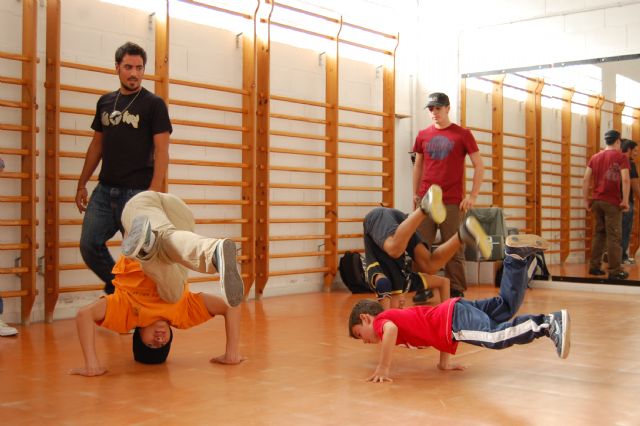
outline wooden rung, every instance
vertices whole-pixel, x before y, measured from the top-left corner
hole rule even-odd
[[[535,207],[531,205],[507,205],[503,204],[502,206],[503,210],[504,208],[523,209],[532,209]],[[511,219],[511,216],[510,216],[506,219]],[[507,195],[514,195],[512,194],[504,194]],[[518,194],[516,195],[520,195],[522,194]]]
[[[14,291],[0,291],[0,298],[6,298],[21,297],[28,296],[31,294],[29,290],[18,290]],[[36,293],[37,295],[37,291],[36,289]]]
[[[364,218],[340,218],[339,217],[338,222],[343,223],[359,223],[363,222]]]
[[[94,116],[95,114],[95,110],[94,110],[83,108],[70,107],[60,106],[60,108],[59,109],[61,113],[67,113],[81,115]],[[53,106],[49,105],[47,105],[47,109],[49,110],[53,110]]]
[[[217,219],[213,218],[215,219],[195,219],[195,223],[198,224],[243,224],[248,223],[251,221],[248,219],[239,218],[233,219],[226,219],[228,218],[222,219],[224,218]]]
[[[376,111],[357,108],[345,106],[339,106],[338,109],[342,111],[347,111],[365,114],[371,115],[375,115],[384,117],[388,117],[389,115],[388,113],[381,111]]]
[[[81,218],[79,219],[59,219],[58,221],[58,225],[63,226],[72,226],[76,225],[77,226],[82,225],[83,219]],[[47,223],[49,224],[53,224],[53,220],[48,220]]]
[[[302,252],[280,253],[270,253],[269,256],[272,259],[281,258],[285,258],[308,257],[318,257],[327,255],[333,253],[330,251],[320,251],[318,252]]]
[[[541,138],[542,143],[543,142],[546,142],[556,144],[560,144],[561,146],[562,142],[561,141],[549,139],[543,138]]]
[[[384,202],[340,202],[339,201],[338,206],[352,206],[373,207],[385,207],[389,206],[390,203]]]
[[[270,201],[269,204],[271,206],[294,206],[298,207],[303,206],[301,207],[310,206],[329,206],[333,204],[331,202],[319,201],[315,202],[311,201],[310,202],[298,201]]]
[[[60,91],[67,91],[71,92],[84,93],[96,95],[104,95],[113,91],[108,90],[91,88],[87,87],[78,86],[62,84],[60,86]]]
[[[383,127],[375,126],[370,126],[362,125],[351,123],[338,123],[338,126],[342,127],[353,128],[361,130],[365,130],[383,132],[384,128]]]
[[[60,67],[68,68],[77,69],[85,71],[97,72],[112,75],[115,71],[111,68],[101,67],[97,66],[89,65],[67,61],[60,61]],[[144,74],[143,78],[146,80],[158,81],[162,81],[162,77],[152,74]]]
[[[354,233],[352,234],[338,234],[337,237],[340,238],[348,239],[359,238],[363,238],[363,234],[361,233]]]
[[[330,139],[328,136],[303,133],[298,133],[285,131],[269,130],[269,135],[275,136],[279,136],[297,138],[305,139],[320,140],[327,141]]]
[[[29,132],[31,131],[31,127],[26,125],[24,125],[4,124],[0,123],[0,130],[12,131],[21,132]]]
[[[0,268],[0,274],[20,274],[24,273],[29,272],[29,268],[27,267],[15,267],[11,268]]]
[[[277,276],[294,275],[314,273],[327,272],[331,271],[329,267],[320,267],[318,268],[310,268],[294,270],[269,271],[269,276]]]
[[[270,183],[269,186],[270,188],[289,189],[298,189],[321,190],[329,190],[333,188],[328,185],[303,185],[295,184],[275,183]]]
[[[86,152],[82,152],[64,151],[59,151],[57,156],[64,158],[80,158],[84,159],[86,156]]]
[[[30,244],[26,243],[0,243],[0,250],[23,250],[31,248]]]
[[[274,235],[270,235],[269,238],[270,241],[288,241],[309,240],[326,240],[331,238],[331,235]]]
[[[297,116],[285,114],[271,113],[269,115],[271,118],[287,120],[307,122],[317,124],[322,124],[324,125],[328,123],[328,121],[323,119],[318,119],[301,116]]]
[[[58,292],[61,293],[79,292],[84,291],[99,291],[104,289],[104,284],[94,284],[92,285],[81,285],[71,286],[59,287]],[[53,293],[52,289],[47,289],[47,293]]]
[[[503,196],[507,196],[526,197],[532,195],[528,193],[512,192],[503,192]],[[522,208],[528,207],[526,206],[519,206]]]
[[[245,114],[247,111],[241,108],[212,104],[203,103],[173,99],[169,99],[168,102],[169,104],[188,107],[204,109],[220,111],[235,113]]]
[[[14,101],[0,99],[0,106],[14,108],[22,109],[26,109],[29,108],[29,104],[25,103],[26,102]]]
[[[373,141],[364,140],[352,139],[338,139],[337,142],[342,143],[357,144],[373,146],[387,147],[388,143]]]
[[[337,190],[352,191],[364,191],[385,192],[389,192],[390,190],[389,188],[381,187],[374,187],[354,186],[338,186]]]
[[[24,79],[14,78],[12,77],[0,76],[0,83],[10,84],[23,86],[27,84],[26,80]]]
[[[30,226],[31,222],[29,220],[23,219],[25,220],[0,220],[0,226]]]
[[[239,126],[222,124],[197,121],[172,118],[171,121],[172,125],[179,125],[193,127],[199,127],[213,129],[233,131],[244,132],[248,131],[247,127]]]
[[[80,270],[87,269],[87,268],[86,264],[82,263],[78,263],[74,264],[59,264],[57,268],[60,271],[65,271]],[[46,268],[49,271],[54,270],[54,266],[52,265],[47,265]]]
[[[272,94],[269,96],[271,100],[282,101],[286,102],[302,104],[325,108],[331,108],[333,105],[325,103],[305,100],[304,99],[300,99],[275,95]]]
[[[330,218],[270,218],[269,221],[271,223],[328,223],[332,221]]]
[[[217,142],[207,141],[194,140],[184,139],[170,139],[171,144],[179,145],[198,146],[203,147],[220,148],[227,149],[244,150],[248,150],[251,148],[247,145],[243,145],[230,143]]]
[[[370,172],[366,171],[346,170],[340,170],[337,174],[344,175],[350,175],[371,176],[375,176],[388,177],[390,174],[386,172]]]
[[[486,133],[492,134],[497,133],[490,129],[480,128],[479,127],[467,126],[467,129],[474,131]]]
[[[210,90],[219,91],[236,94],[243,95],[249,95],[249,91],[230,87],[216,85],[204,83],[190,81],[170,78],[168,83],[185,86],[200,88]]]
[[[175,159],[171,158],[169,164],[182,165],[198,166],[213,167],[236,168],[240,168],[245,169],[249,168],[249,164],[239,163],[223,162],[199,160]]]
[[[18,61],[26,62],[30,62],[33,58],[21,54],[17,54],[9,52],[4,51],[0,51],[0,58]],[[39,59],[37,57],[35,62],[39,63]]]
[[[344,154],[338,154],[338,158],[344,159],[348,159],[365,160],[372,161],[389,162],[389,158],[387,157],[382,157],[366,156],[362,155]]]
[[[194,185],[217,186],[227,186],[248,187],[250,183],[241,181],[228,181],[208,180],[186,179],[172,179],[168,179],[168,184],[179,185]]]
[[[216,276],[210,275],[212,276],[207,276],[189,277],[187,280],[188,283],[194,283],[211,282],[215,282],[219,281],[219,275],[214,275]]]
[[[59,180],[69,180],[76,181],[79,179],[79,175],[73,174],[59,174],[58,177]],[[98,176],[94,175],[88,180],[93,182],[98,181]]]
[[[5,172],[7,171],[0,173],[0,179],[30,179],[31,177],[32,176],[28,173],[18,172]],[[39,175],[36,175],[36,179],[37,177]]]
[[[83,137],[93,137],[94,131],[84,130],[66,129],[62,128],[59,130],[59,134],[62,135],[78,136]]]
[[[288,171],[292,172],[311,173],[324,173],[324,174],[333,172],[331,169],[317,168],[291,167],[287,166],[278,166],[270,165],[269,169],[272,171]]]
[[[332,154],[324,152],[317,151],[299,150],[282,148],[274,147],[269,147],[268,150],[273,153],[280,153],[300,155],[305,155],[325,157],[332,157]]]
[[[0,154],[11,155],[16,155],[27,156],[31,154],[31,150],[27,149],[6,148],[0,148]]]
[[[30,202],[31,198],[28,196],[4,196],[0,195],[0,202],[15,203],[19,203]],[[37,197],[34,201],[38,202]]]
[[[519,134],[507,132],[502,132],[503,135],[506,136],[518,138],[525,139],[531,139],[531,136],[528,136],[523,134]]]
[[[186,204],[197,205],[248,205],[251,203],[250,200],[245,200],[223,199],[182,199]]]

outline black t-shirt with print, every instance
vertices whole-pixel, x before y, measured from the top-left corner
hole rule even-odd
[[[97,103],[95,116],[91,128],[97,132],[101,132],[103,136],[102,143],[102,165],[98,180],[106,185],[136,189],[147,189],[151,183],[154,167],[154,149],[153,136],[160,133],[173,132],[166,104],[161,98],[142,87],[138,97],[134,100],[138,92],[128,95],[121,95],[117,97],[118,91],[112,92],[101,96]],[[114,109],[123,113],[118,117],[110,117]],[[117,105],[113,105],[117,98]]]

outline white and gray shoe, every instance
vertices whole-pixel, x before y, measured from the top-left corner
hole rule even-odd
[[[152,231],[150,222],[147,216],[138,216],[134,218],[131,226],[122,242],[122,254],[129,258],[137,258],[141,251],[148,253],[152,248],[155,241],[155,236]]]
[[[567,310],[560,310],[562,311],[555,312],[548,315],[549,331],[549,337],[553,342],[557,353],[560,358],[564,359],[568,357],[570,349],[570,319]]]
[[[221,287],[222,297],[226,304],[232,308],[238,305],[244,300],[244,286],[237,263],[236,256],[236,247],[235,242],[229,239],[222,239],[216,248],[214,256],[213,263],[219,274]]]

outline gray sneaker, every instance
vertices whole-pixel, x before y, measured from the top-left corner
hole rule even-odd
[[[460,237],[464,243],[478,248],[481,254],[484,259],[489,259],[492,252],[492,244],[480,223],[474,216],[468,216],[460,226],[459,231]]]
[[[122,254],[129,258],[136,258],[140,253],[143,247],[146,247],[148,252],[153,244],[152,239],[152,232],[150,222],[147,216],[138,216],[134,218],[131,226],[122,242]]]
[[[549,244],[547,240],[537,235],[531,234],[518,234],[514,235],[509,235],[505,242],[505,254],[518,256],[523,259],[524,259],[538,252],[543,251],[549,248]]]
[[[238,267],[236,260],[236,246],[233,240],[227,239],[223,239],[216,248],[213,260],[214,267],[218,270],[222,293],[222,297],[226,304],[231,307],[237,306],[243,301],[244,295],[244,285]]]
[[[568,312],[565,310],[560,310],[562,311],[552,313],[548,315],[549,330],[549,337],[553,342],[557,353],[560,358],[564,359],[568,357],[570,349],[570,320]]]
[[[442,190],[440,186],[434,184],[430,186],[430,188],[422,199],[420,205],[421,210],[427,215],[429,215],[436,224],[440,224],[446,220],[446,209],[442,201]]]

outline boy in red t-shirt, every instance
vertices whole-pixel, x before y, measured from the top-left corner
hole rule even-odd
[[[449,354],[456,354],[458,342],[464,342],[492,349],[502,349],[515,344],[525,344],[543,336],[551,337],[559,357],[567,358],[570,347],[570,325],[568,312],[563,310],[549,314],[523,315],[512,318],[521,306],[528,282],[535,266],[535,253],[548,248],[548,243],[537,235],[510,235],[506,242],[504,267],[499,296],[473,301],[457,298],[449,299],[436,306],[419,306],[402,309],[383,310],[378,302],[371,300],[361,300],[354,306],[349,319],[349,335],[366,343],[382,343],[380,361],[375,371],[367,380],[374,382],[391,381],[390,372],[392,349],[397,345],[418,349],[431,346],[440,351],[439,370],[463,370],[465,366],[449,363]]]
[[[207,321],[217,314],[225,317],[226,350],[223,355],[213,358],[211,362],[236,365],[246,359],[239,352],[240,312],[239,304],[243,301],[243,283],[237,267],[234,242],[228,239],[217,239],[200,236],[192,232],[194,224],[193,216],[184,202],[170,194],[145,191],[132,198],[125,207],[122,218],[126,233],[122,246],[122,254],[113,269],[115,292],[79,310],[75,320],[86,366],[70,370],[70,374],[93,376],[105,374],[107,370],[102,366],[96,354],[94,330],[96,324],[119,333],[126,333],[133,329],[133,354],[136,361],[148,364],[159,364],[165,361],[170,350],[173,334],[171,328],[187,329]],[[201,293],[192,293],[185,288],[186,268],[206,273],[219,272],[222,291],[222,297]]]

